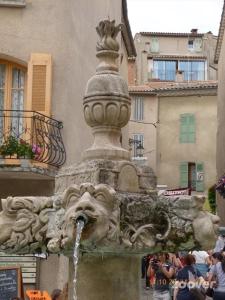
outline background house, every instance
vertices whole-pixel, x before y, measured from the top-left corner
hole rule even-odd
[[[143,154],[155,171],[158,179],[158,185],[166,185],[169,189],[185,187],[191,188],[193,192],[207,193],[208,188],[214,184],[216,179],[215,165],[216,149],[215,145],[216,141],[217,107],[216,99],[217,91],[217,75],[213,57],[216,44],[216,37],[212,33],[202,34],[198,33],[196,28],[189,33],[172,33],[142,32],[135,35],[135,43],[137,50],[136,67],[134,59],[129,61],[130,94],[132,98],[132,119],[129,125],[130,138],[140,140],[144,147]],[[133,146],[133,156],[137,156],[137,152]]]

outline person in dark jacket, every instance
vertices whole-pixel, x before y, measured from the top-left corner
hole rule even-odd
[[[176,277],[176,280],[174,290],[174,300],[196,300],[201,299],[193,295],[193,290],[192,292],[190,286],[194,287],[192,283],[196,284],[195,283],[199,285],[204,282],[204,277],[203,279],[202,275],[196,267],[195,264],[195,259],[193,255],[189,254],[184,257],[184,262],[185,266],[179,271]]]

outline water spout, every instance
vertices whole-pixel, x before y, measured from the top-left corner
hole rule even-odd
[[[77,300],[77,293],[76,289],[77,277],[77,271],[79,256],[79,248],[81,236],[84,227],[88,222],[88,218],[85,214],[81,213],[75,220],[76,226],[76,238],[74,248],[73,261],[74,259],[74,278],[73,282],[74,286],[73,300]]]
[[[76,217],[75,221],[77,225],[81,220],[84,224],[84,226],[88,223],[89,219],[88,221],[88,216],[86,214],[82,213],[81,213]]]

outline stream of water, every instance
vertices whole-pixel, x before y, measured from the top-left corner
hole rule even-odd
[[[73,300],[77,300],[77,271],[79,256],[79,248],[82,231],[84,227],[85,224],[83,220],[78,220],[77,224],[76,225],[76,238],[75,243],[73,256],[74,268],[74,278],[73,282],[74,288],[73,296]]]

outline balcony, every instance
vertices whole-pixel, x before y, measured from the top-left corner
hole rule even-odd
[[[8,170],[14,168],[21,172],[25,169],[39,170],[39,173],[44,174],[44,170],[50,170],[55,171],[66,162],[66,153],[61,134],[62,123],[52,118],[50,118],[40,113],[33,111],[11,110],[0,110],[0,162],[1,170],[6,169]]]

